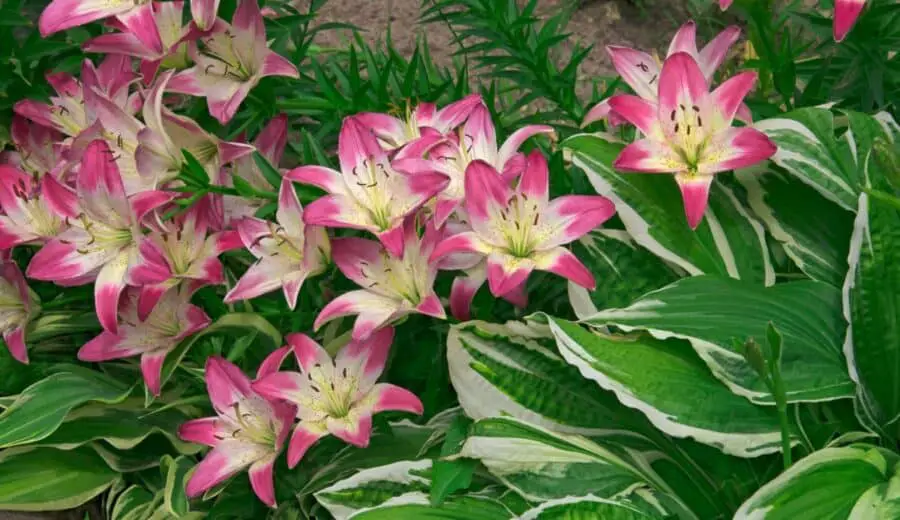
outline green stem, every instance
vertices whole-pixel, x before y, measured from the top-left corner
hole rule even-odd
[[[878,190],[877,190],[864,186],[860,189],[871,197],[880,201],[891,205],[896,209],[900,210],[900,198]]]
[[[790,432],[790,425],[787,410],[787,400],[781,373],[780,363],[771,367],[771,374],[773,395],[776,402],[776,409],[779,416],[782,449],[784,468],[788,469],[792,463]]]

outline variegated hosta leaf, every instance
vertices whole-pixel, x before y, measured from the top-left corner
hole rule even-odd
[[[348,478],[340,481],[314,494],[315,498],[338,520],[346,519],[359,510],[378,506],[391,499],[404,500],[415,497],[424,499],[427,504],[430,485],[430,472],[432,460],[404,461],[363,470]]]
[[[830,519],[834,520],[855,519],[891,519],[900,517],[900,476],[896,475],[897,455],[887,450],[869,445],[856,445],[852,447],[828,448],[814,452],[762,487],[742,505],[735,515],[735,520],[763,520]]]
[[[900,129],[888,113],[882,113],[872,116],[851,112],[846,113],[849,129],[839,138],[835,138],[835,115],[827,108],[810,107],[796,110],[779,117],[756,122],[753,126],[767,134],[779,148],[771,160],[815,189],[825,197],[847,210],[854,211],[863,178],[862,173],[875,138],[881,134],[892,140],[900,134]]]
[[[591,494],[602,497],[626,496],[637,490],[660,486],[661,491],[668,491],[639,453],[628,451],[620,455],[581,436],[556,433],[516,419],[496,417],[479,420],[470,429],[469,435],[459,455],[480,460],[495,477],[527,499],[535,501],[542,501],[572,496],[585,496]]]
[[[606,392],[587,381],[559,355],[551,334],[545,327],[514,322],[503,325],[474,321],[452,326],[448,338],[447,352],[450,377],[460,403],[468,416],[477,419],[498,416],[512,416],[555,431],[588,435],[614,435],[616,431],[628,429],[636,424],[634,413],[620,404],[612,393]]]
[[[557,520],[586,519],[593,518],[607,520],[641,520],[662,519],[663,515],[653,511],[645,511],[625,500],[614,500],[604,499],[592,496],[571,497],[545,502],[522,515],[518,520]]]
[[[613,230],[595,230],[572,244],[572,252],[588,267],[598,284],[592,292],[572,282],[568,283],[569,300],[576,314],[580,319],[591,315],[602,309],[628,305],[638,297],[652,290],[659,288],[680,278],[679,273],[651,252],[637,245],[626,232]]]
[[[580,370],[583,376],[596,382],[603,388],[614,392],[623,404],[641,410],[657,428],[674,437],[690,437],[735,456],[750,457],[778,451],[781,436],[775,409],[757,406],[732,392],[712,375],[707,368],[686,343],[657,340],[648,335],[630,336],[613,336],[590,332],[577,324],[550,317],[550,326],[563,357]]]
[[[755,214],[765,225],[773,237],[781,243],[787,255],[810,278],[840,287],[846,275],[849,242],[852,231],[853,215],[827,199],[796,178],[775,168],[771,167],[741,170],[736,173],[738,179],[747,190],[748,201]]]
[[[646,330],[659,339],[674,337],[688,340],[716,377],[726,383],[731,390],[761,404],[773,404],[774,400],[765,385],[734,345],[733,340],[743,341],[751,337],[763,342],[768,322],[773,322],[783,336],[782,376],[789,402],[832,400],[854,396],[855,387],[847,372],[841,349],[845,331],[845,323],[841,315],[840,290],[822,282],[802,281],[780,284],[766,288],[733,280],[710,276],[683,279],[644,296],[626,308],[603,310],[583,321],[595,327],[614,325],[626,330]]]
[[[562,146],[571,152],[574,163],[585,171],[597,192],[611,199],[628,232],[638,244],[691,275],[712,274],[737,278],[760,285],[771,285],[775,280],[762,225],[749,214],[729,188],[718,182],[713,184],[705,217],[696,231],[690,229],[685,219],[682,199],[674,179],[668,175],[654,175],[616,172],[612,167],[612,163],[622,148],[622,144],[608,141],[596,134],[580,134],[566,140]]]
[[[469,495],[449,499],[439,506],[431,506],[426,497],[408,497],[400,499],[390,500],[377,507],[361,510],[350,517],[354,520],[511,520],[518,517],[501,502],[494,498]]]
[[[893,423],[900,415],[900,395],[897,390],[900,383],[900,292],[900,211],[888,204],[862,193],[859,202],[859,207],[851,244],[850,268],[844,288],[845,314],[851,322],[844,348],[851,375],[861,386],[862,394],[861,402],[870,420],[881,426]]]

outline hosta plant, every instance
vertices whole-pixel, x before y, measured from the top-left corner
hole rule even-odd
[[[482,519],[618,518],[741,519],[898,518],[900,328],[897,323],[900,241],[900,125],[896,123],[898,7],[890,2],[835,2],[835,42],[822,13],[799,6],[737,0],[722,31],[709,10],[680,26],[664,54],[613,44],[606,49],[622,81],[585,78],[578,70],[590,49],[565,43],[568,8],[547,16],[536,2],[423,1],[421,23],[449,25],[461,58],[453,68],[436,66],[424,39],[409,56],[357,36],[336,50],[316,45],[316,33],[346,25],[317,21],[321,5],[272,0],[57,1],[0,5],[5,20],[30,22],[19,29],[0,23],[4,92],[0,110],[0,334],[0,510],[53,511],[84,507],[78,514],[114,518]]]

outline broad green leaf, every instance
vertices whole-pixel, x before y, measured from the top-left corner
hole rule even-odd
[[[110,520],[141,520],[148,517],[156,504],[156,500],[159,495],[155,496],[145,489],[138,486],[132,486],[116,497],[110,517]]]
[[[874,116],[848,112],[849,129],[839,137],[835,137],[835,116],[829,109],[816,107],[797,109],[780,117],[756,122],[754,127],[766,133],[779,148],[771,160],[845,210],[855,211],[862,180],[862,173],[873,143],[880,131],[882,135],[891,139],[900,134],[893,119],[885,112]]]
[[[160,466],[161,470],[165,478],[164,501],[165,508],[168,512],[177,517],[182,517],[190,512],[189,500],[186,494],[185,488],[187,481],[187,474],[195,466],[194,462],[186,457],[182,456],[175,458],[169,456],[165,456],[161,459]]]
[[[586,235],[571,245],[572,251],[592,273],[597,283],[596,289],[590,291],[572,282],[568,283],[569,299],[576,314],[580,318],[588,317],[601,309],[626,306],[643,294],[668,284],[680,278],[679,274],[674,269],[648,250],[638,246],[625,232],[613,230],[597,230]]]
[[[427,501],[427,497],[407,497],[390,501],[380,506],[360,511],[352,516],[352,520],[506,520],[515,518],[512,512],[497,500],[489,497],[465,496],[450,499],[438,507],[431,506]]]
[[[430,479],[426,474],[431,470],[432,460],[403,461],[360,471],[351,477],[340,481],[315,493],[315,498],[338,520],[344,520],[359,510],[378,506],[389,500],[402,500],[415,497],[428,503],[428,492],[430,485]]]
[[[862,193],[859,202],[859,207],[851,244],[850,269],[844,289],[845,314],[851,322],[844,347],[851,377],[860,384],[863,395],[860,403],[879,426],[885,426],[894,422],[900,417],[900,393],[897,386],[900,381],[900,318],[897,313],[900,308],[900,212],[895,207]]]
[[[210,336],[223,334],[232,338],[238,338],[250,332],[256,333],[256,338],[267,352],[271,351],[281,346],[282,342],[281,333],[266,319],[256,313],[230,313],[221,317],[214,323],[199,333],[184,340],[166,357],[161,372],[161,386],[167,382],[192,346],[201,339]],[[148,406],[155,399],[150,393],[146,392],[145,402]]]
[[[662,515],[649,514],[627,502],[599,498],[592,496],[570,497],[545,502],[522,515],[519,520],[569,520],[593,518],[607,520],[640,520],[663,519]]]
[[[822,282],[802,281],[780,284],[767,288],[734,280],[709,276],[683,279],[644,296],[626,308],[603,310],[583,321],[595,327],[614,325],[626,330],[646,330],[661,340],[672,337],[688,340],[716,377],[726,383],[731,390],[761,404],[774,404],[771,394],[734,345],[735,339],[742,343],[751,337],[763,342],[767,325],[771,320],[784,337],[782,374],[789,402],[822,401],[854,396],[855,387],[848,374],[841,350],[846,325],[841,315],[840,290]]]
[[[468,416],[477,419],[505,415],[512,416],[555,431],[591,435],[606,435],[612,430],[624,429],[634,413],[619,404],[614,395],[584,380],[576,369],[568,364],[560,355],[548,330],[515,322],[499,325],[475,321],[452,326],[448,337],[447,354],[451,381],[456,391],[460,403]]]
[[[460,490],[467,490],[471,484],[474,472],[477,465],[477,461],[470,459],[442,460],[446,457],[457,454],[461,449],[466,437],[471,420],[467,416],[459,415],[453,422],[447,432],[440,453],[441,459],[434,461],[432,467],[430,494],[431,505],[440,505],[450,494]]]
[[[900,499],[900,478],[894,473],[898,459],[897,455],[877,447],[864,445],[856,445],[852,447],[828,448],[814,452],[762,487],[739,508],[735,515],[735,520],[794,520],[805,518],[820,520],[868,519],[881,519],[896,518],[896,502],[890,505],[889,501]]]
[[[810,278],[840,287],[846,275],[849,242],[852,231],[853,214],[842,209],[796,178],[772,168],[739,170],[737,177],[747,191],[749,204],[757,216],[765,225],[774,238],[780,242],[789,258]]]
[[[0,415],[0,448],[6,448],[40,441],[51,435],[62,423],[68,413],[76,406],[93,401],[108,403],[120,402],[126,398],[130,389],[98,372],[72,369],[74,371],[56,373],[30,386],[19,395],[9,408]]]
[[[94,450],[107,464],[111,468],[120,473],[128,473],[158,467],[163,456],[173,453],[171,440],[157,433],[149,436],[137,445],[130,449],[120,450],[104,442],[95,441],[86,445]]]
[[[59,451],[48,447],[29,450],[0,459],[0,510],[25,511],[55,511],[73,508],[82,505],[101,493],[119,477],[118,473],[108,467],[103,460],[89,449],[81,448],[69,451]]]
[[[762,225],[749,215],[731,190],[719,182],[713,184],[704,220],[696,230],[691,230],[686,223],[681,196],[672,175],[648,175],[616,172],[611,165],[624,145],[610,141],[597,134],[579,134],[564,141],[562,146],[571,153],[574,163],[585,171],[595,190],[615,203],[618,215],[636,243],[691,275],[712,274],[737,278],[760,285],[771,285],[775,280]]]
[[[653,478],[652,472],[646,470],[646,461],[629,460],[598,444],[580,436],[553,432],[516,419],[496,417],[479,420],[473,426],[459,456],[479,459],[495,477],[528,500],[541,501],[572,496],[592,494],[603,497],[625,496],[639,488],[648,487]]]
[[[778,451],[780,439],[778,420],[774,409],[757,406],[732,392],[712,375],[709,370],[686,343],[657,340],[648,335],[618,336],[592,333],[579,325],[550,317],[550,326],[563,357],[580,370],[583,376],[596,382],[603,388],[614,392],[622,403],[643,412],[656,427],[673,437],[689,437],[736,456],[751,457]]]

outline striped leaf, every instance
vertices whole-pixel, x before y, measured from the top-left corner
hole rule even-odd
[[[794,520],[803,518],[827,520],[864,519],[887,519],[900,517],[900,479],[895,470],[898,460],[897,454],[873,446],[858,445],[844,448],[828,448],[814,452],[765,485],[744,503],[734,516],[735,520]]]
[[[716,379],[686,343],[653,339],[650,335],[614,336],[590,332],[577,324],[550,317],[550,326],[564,359],[580,370],[582,375],[615,394],[623,404],[641,411],[657,428],[674,437],[689,437],[735,456],[750,457],[779,451],[780,437],[777,415],[772,408],[757,406],[732,392]]]
[[[875,138],[881,134],[893,140],[900,132],[895,121],[886,113],[870,116],[852,112],[847,113],[848,130],[835,139],[835,116],[829,109],[816,107],[797,109],[780,117],[756,122],[754,126],[768,135],[778,145],[778,150],[771,160],[845,210],[855,211],[862,180],[862,172]]]
[[[860,384],[863,394],[860,401],[870,421],[882,427],[895,422],[900,415],[900,395],[897,390],[900,379],[900,318],[897,313],[900,308],[900,212],[889,204],[862,193],[851,244],[850,269],[844,288],[845,314],[851,322],[844,347],[851,377]]]
[[[568,283],[569,300],[576,314],[580,319],[591,315],[602,309],[625,306],[647,292],[659,288],[680,278],[679,273],[651,252],[637,245],[626,232],[613,230],[597,230],[586,235],[572,244],[572,252],[588,267],[598,284],[592,292],[572,282]]]
[[[429,504],[426,497],[406,497],[389,501],[379,506],[362,510],[349,517],[355,520],[510,520],[517,517],[502,503],[494,498],[474,496],[465,496],[449,499],[440,506],[433,506]]]
[[[667,175],[650,175],[616,172],[611,165],[624,145],[608,141],[596,134],[579,134],[566,140],[562,146],[571,153],[574,163],[585,171],[595,190],[615,202],[618,215],[636,243],[691,275],[714,274],[736,278],[762,285],[771,285],[775,280],[762,225],[752,217],[729,188],[718,182],[713,184],[706,216],[696,231],[689,229],[685,219],[682,199],[673,178]]]
[[[811,278],[840,288],[846,275],[849,243],[854,215],[829,200],[796,178],[775,168],[737,171],[737,177],[747,191],[749,204],[757,217],[763,222],[771,235],[780,242],[786,253],[802,272]]]
[[[315,493],[315,499],[338,520],[342,520],[348,518],[359,510],[377,507],[390,500],[402,500],[415,497],[421,499],[427,504],[430,485],[429,473],[432,465],[432,460],[420,460],[418,461],[403,461],[360,471],[351,477],[340,481]]]
[[[606,520],[643,520],[660,519],[664,517],[658,513],[644,511],[629,502],[604,499],[592,496],[571,497],[545,502],[522,515],[519,520],[564,520],[596,518]]]
[[[595,327],[614,325],[627,331],[644,330],[661,339],[673,337],[688,340],[716,377],[725,383],[732,391],[761,404],[774,404],[770,392],[734,345],[733,340],[743,341],[750,337],[762,339],[771,320],[784,337],[782,371],[787,397],[790,402],[830,400],[854,396],[855,387],[847,372],[841,349],[846,326],[841,314],[840,290],[824,283],[813,281],[801,281],[775,285],[767,288],[723,278],[704,276],[683,279],[657,291],[651,292],[625,308],[603,310],[583,321]]]

